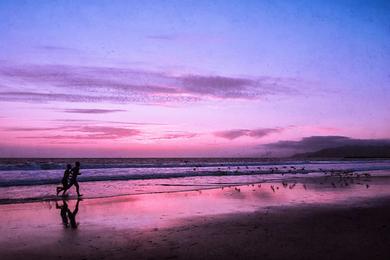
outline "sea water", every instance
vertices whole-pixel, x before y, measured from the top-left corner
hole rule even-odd
[[[67,163],[73,164],[77,160],[81,162],[81,174],[78,178],[81,191],[85,198],[107,197],[122,195],[182,191],[223,187],[253,183],[282,181],[292,179],[316,177],[338,172],[363,174],[367,173],[371,176],[390,176],[390,160],[334,160],[320,161],[271,159],[239,158],[176,158],[114,159],[53,159],[37,158],[33,159],[14,158],[10,159],[0,159],[0,204],[20,202],[51,200],[56,198],[55,191],[60,182]],[[75,194],[75,190],[73,186],[69,191],[71,197]]]

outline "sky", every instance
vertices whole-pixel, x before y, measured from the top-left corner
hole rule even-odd
[[[0,157],[220,157],[284,156],[290,153],[325,147],[327,143],[387,142],[390,137],[390,3],[386,1],[226,1],[41,1],[1,0],[0,6]]]

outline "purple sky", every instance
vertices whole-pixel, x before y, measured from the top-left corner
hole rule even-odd
[[[306,150],[323,147],[318,142],[329,143],[340,136],[343,140],[382,141],[390,138],[390,6],[389,1],[146,1],[10,1],[2,0],[0,6],[0,156],[53,156],[115,157],[176,156],[277,156],[286,154],[284,146],[292,153],[291,143],[302,143]]]

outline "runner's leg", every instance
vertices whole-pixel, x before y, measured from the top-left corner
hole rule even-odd
[[[74,186],[75,184],[77,194],[79,195],[77,196],[81,196],[81,195],[79,191],[79,185],[77,181],[75,181]]]

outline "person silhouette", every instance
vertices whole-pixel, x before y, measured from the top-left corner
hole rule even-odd
[[[77,180],[77,176],[82,174],[78,171],[80,171],[80,162],[77,161],[75,164],[75,168],[74,166],[71,170],[71,173],[69,178],[70,180],[70,184],[64,189],[63,196],[67,190],[73,185],[77,188],[76,189],[77,194],[79,197],[83,195],[79,193],[79,185]]]
[[[81,193],[80,195],[79,189],[79,185],[77,180],[77,176],[80,175],[81,175],[80,170],[80,164],[81,166],[80,162],[77,161],[75,164],[75,167],[72,168],[71,180],[71,184],[75,185],[77,194],[79,197],[83,195]]]
[[[69,178],[71,173],[72,167],[72,165],[68,163],[65,171],[61,182],[62,186],[63,187],[59,186],[57,188],[57,197],[61,191],[63,191],[63,195],[62,193],[63,196],[69,185]]]
[[[76,220],[76,216],[78,212],[79,206],[81,199],[77,199],[76,205],[74,210],[73,211],[73,212],[70,210],[67,202],[64,198],[63,200],[63,204],[60,206],[56,200],[56,208],[59,209],[60,209],[60,215],[65,228],[68,228],[70,222],[70,227],[73,229],[77,229],[78,225],[77,221]]]

